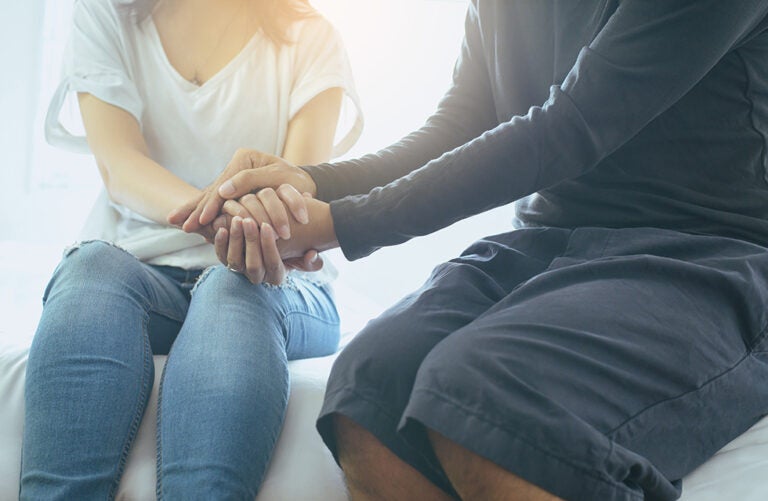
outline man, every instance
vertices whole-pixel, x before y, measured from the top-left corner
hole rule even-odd
[[[365,327],[339,356],[330,378],[317,429],[343,467],[353,499],[674,499],[680,495],[680,479],[768,412],[768,341],[766,337],[768,292],[768,0],[565,1],[474,0],[468,10],[465,40],[450,89],[426,125],[391,147],[358,160],[298,168],[262,156],[244,163],[271,166],[239,172],[203,200],[184,225],[190,232],[214,221],[224,198],[236,199],[256,188],[288,184],[317,198],[302,200],[283,185],[281,197],[267,190],[261,208],[242,212],[230,202],[230,214],[244,214],[215,237],[220,259],[241,268],[253,281],[280,281],[284,273],[280,260],[339,245],[350,260],[436,230],[462,218],[534,194],[518,204],[517,229],[476,242],[461,256],[437,267],[426,284]],[[275,243],[275,233],[266,222],[258,229],[251,219],[291,225],[292,239]],[[286,218],[281,198],[294,214],[308,208],[310,224],[302,225]],[[178,224],[191,213],[191,205],[170,217]]]

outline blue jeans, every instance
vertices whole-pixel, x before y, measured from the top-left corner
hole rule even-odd
[[[70,252],[59,265],[45,293],[43,314],[28,357],[25,397],[26,409],[22,459],[20,499],[112,499],[151,392],[154,375],[152,353],[170,353],[162,376],[158,417],[158,499],[254,499],[263,478],[284,418],[289,388],[287,360],[332,354],[339,342],[339,319],[328,289],[296,278],[280,287],[250,284],[243,276],[218,266],[204,273],[146,265],[126,252],[104,242],[89,242]]]

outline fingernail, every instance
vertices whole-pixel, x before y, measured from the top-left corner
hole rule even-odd
[[[245,233],[250,237],[256,234],[258,227],[254,219],[250,218],[243,219],[243,228]]]
[[[267,223],[263,223],[261,226],[261,230],[264,235],[268,238],[271,238],[277,240],[277,236],[273,228]]]
[[[315,263],[318,259],[319,255],[318,253],[313,253],[313,254],[310,259],[311,264],[312,263]]]
[[[220,186],[219,190],[218,190],[220,195],[226,197],[234,195],[236,191],[234,184],[230,181],[226,181],[225,183]]]
[[[231,227],[232,231],[238,230],[242,230],[242,218],[239,216],[235,216],[234,218],[233,216],[231,223]]]
[[[291,235],[290,231],[290,227],[286,225],[281,225],[278,230],[278,233],[282,239],[286,239],[284,240],[290,239]]]
[[[304,209],[302,209],[298,211],[298,221],[302,224],[308,224],[309,220],[307,211]]]

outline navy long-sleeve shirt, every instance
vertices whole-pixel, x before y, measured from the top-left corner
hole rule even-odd
[[[305,168],[318,185],[318,198],[331,202],[331,210],[340,247],[349,259],[361,258],[379,248],[435,231],[460,219],[517,200],[518,226],[548,226],[657,227],[734,237],[768,245],[768,0],[549,0],[473,0],[467,13],[464,42],[454,73],[453,84],[426,125],[394,145],[359,159]]]

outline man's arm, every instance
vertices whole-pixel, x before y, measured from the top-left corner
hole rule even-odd
[[[748,0],[727,3],[717,0],[668,0],[663,2],[643,1],[624,1],[589,47],[584,48],[561,86],[553,86],[547,103],[531,109],[527,115],[515,117],[392,183],[363,195],[349,197],[330,203],[336,235],[347,258],[354,259],[367,255],[382,246],[398,244],[414,236],[430,233],[463,218],[510,202],[566,179],[582,175],[638,133],[643,127],[677,101],[709,72],[725,54],[736,46],[766,18],[767,0]]]
[[[441,100],[436,111],[421,128],[381,151],[354,160],[301,167],[313,177],[317,189],[316,198],[326,201],[334,200],[348,195],[368,193],[373,187],[383,186],[415,170],[497,125],[497,121],[486,64],[481,48],[482,44],[476,20],[476,11],[470,7],[465,22],[465,35],[459,56],[454,69],[452,85]]]

